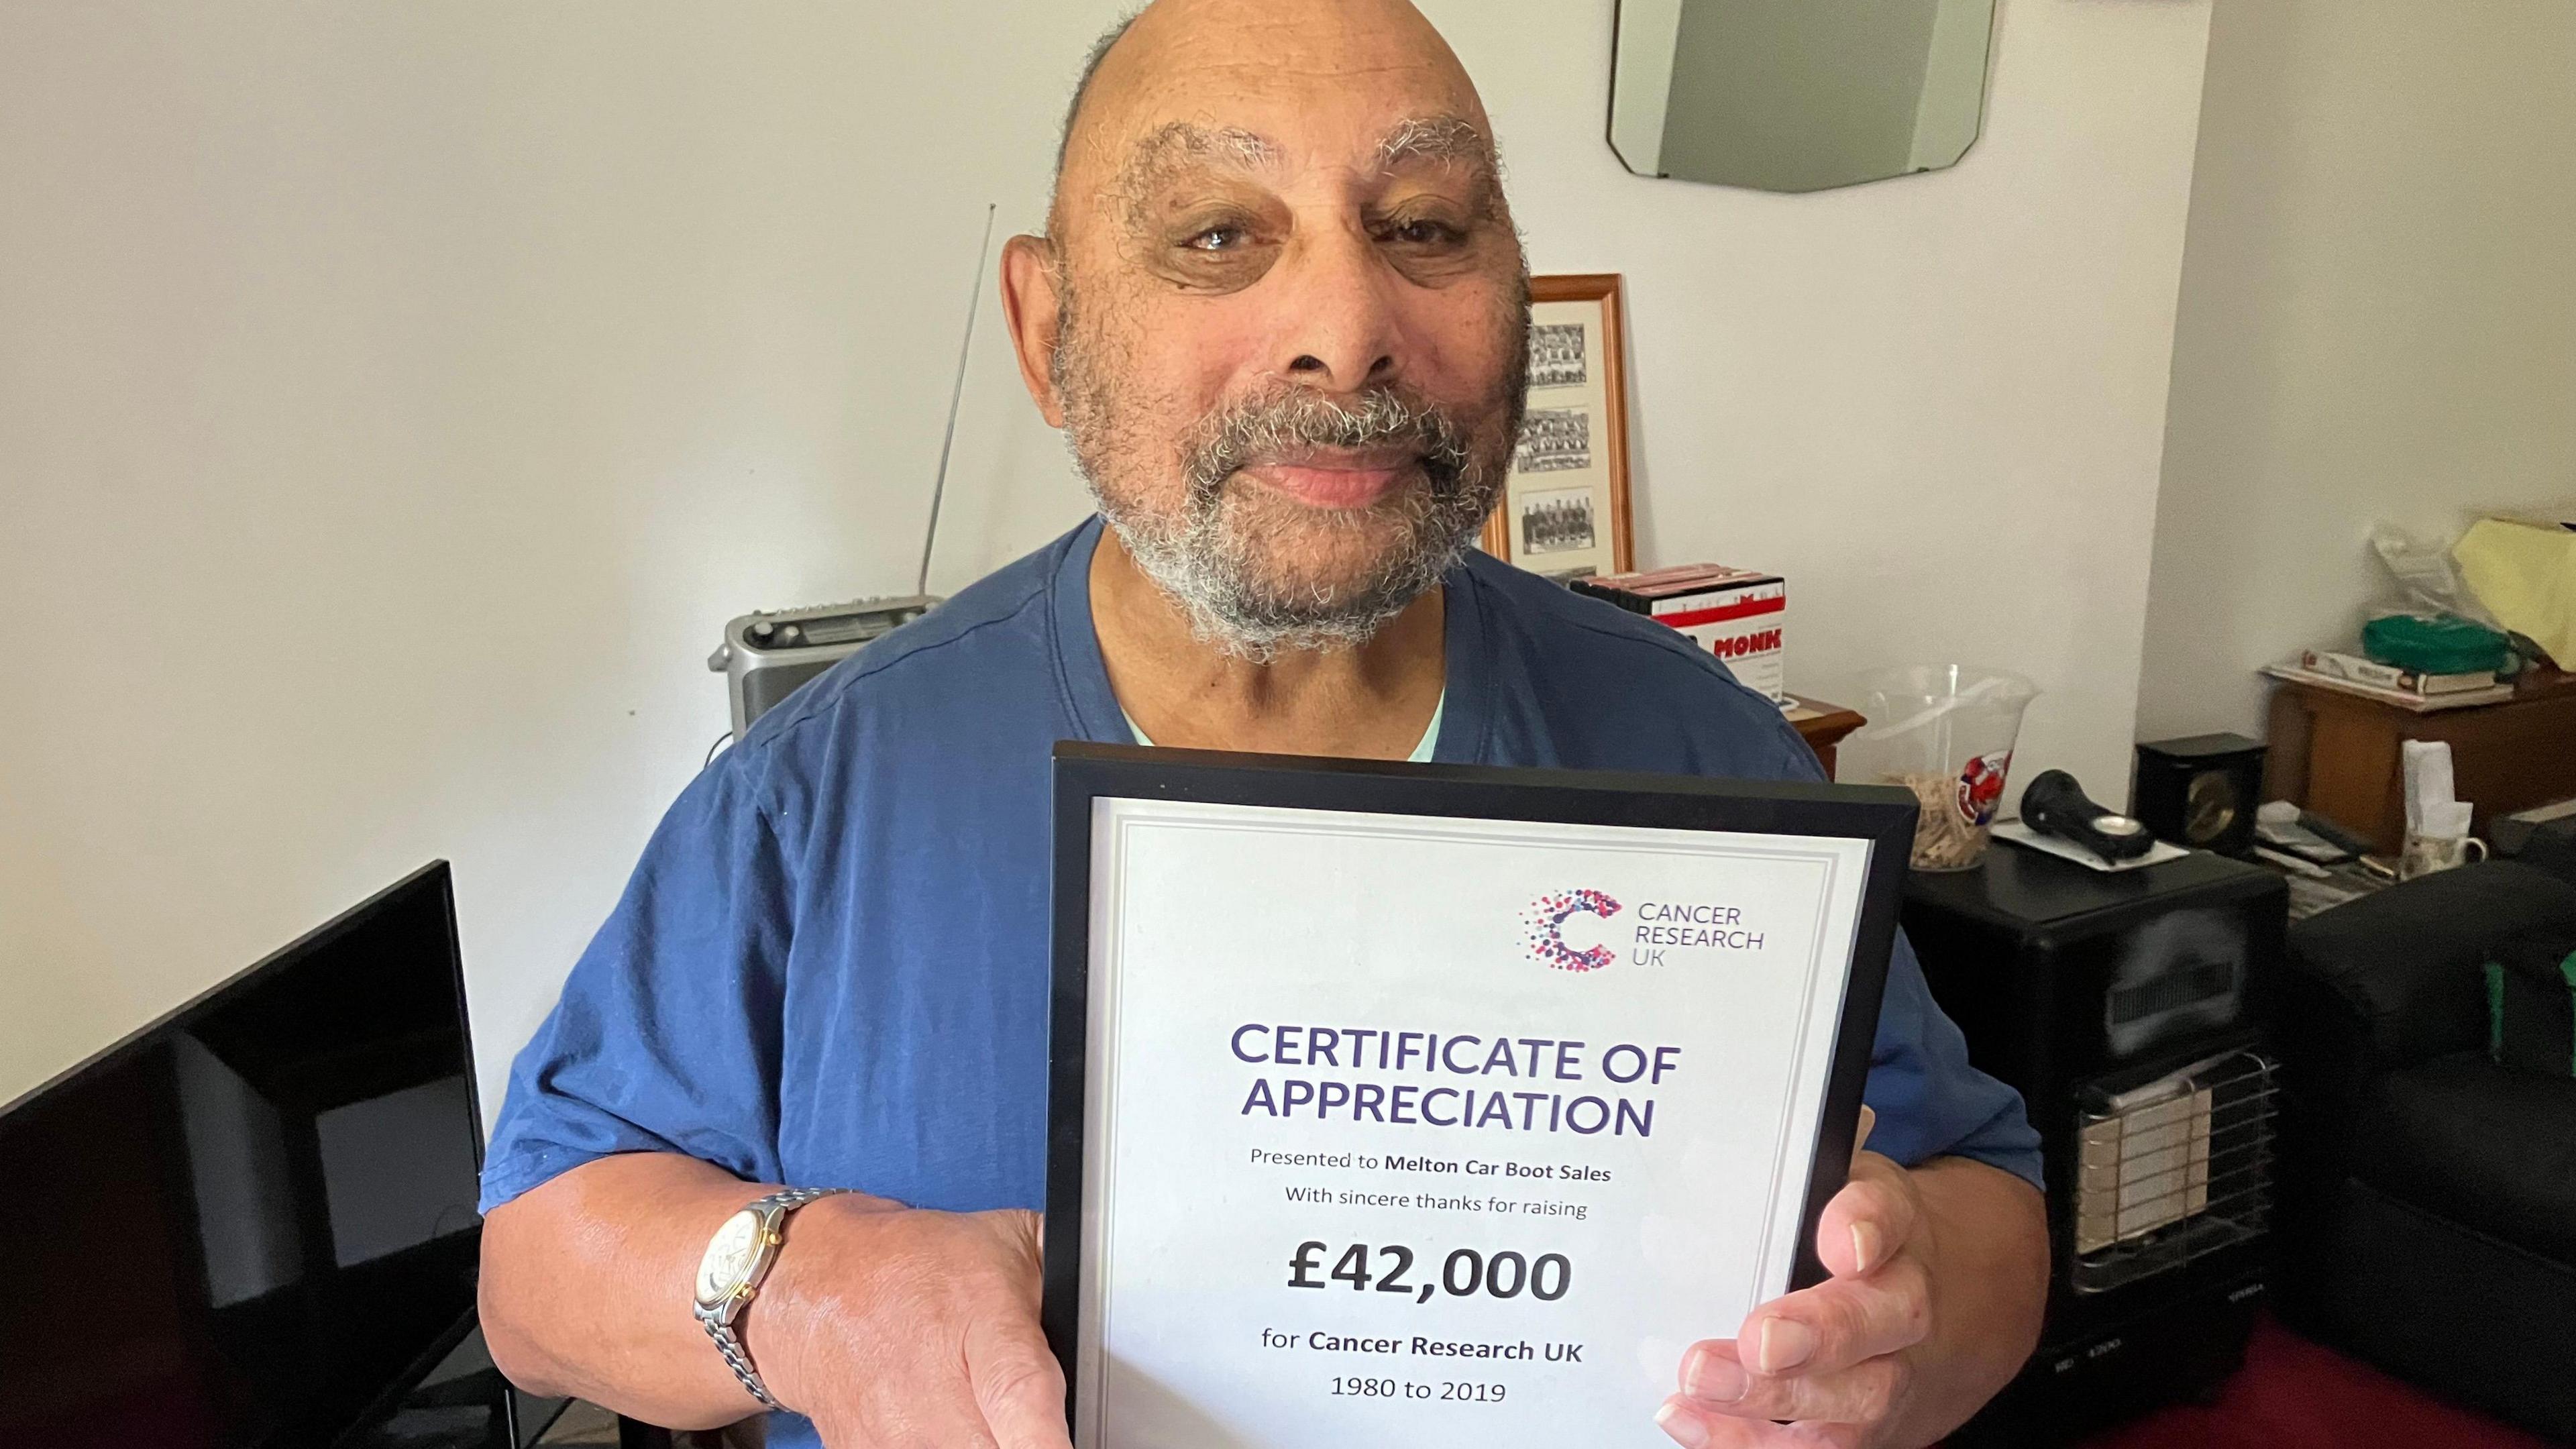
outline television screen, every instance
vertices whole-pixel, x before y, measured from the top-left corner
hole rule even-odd
[[[430,866],[0,1112],[0,1231],[12,1290],[0,1296],[0,1444],[228,1449],[329,1444],[448,1349],[469,1320],[479,1237],[476,1185],[481,1143],[447,868]]]

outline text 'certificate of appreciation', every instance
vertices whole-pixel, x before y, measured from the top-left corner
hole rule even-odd
[[[1060,938],[1049,1232],[1049,1326],[1066,1358],[1078,1449],[1666,1443],[1651,1418],[1692,1341],[1731,1334],[1748,1310],[1790,1288],[1822,1197],[1840,1182],[1892,929],[1887,841],[1909,813],[1872,795],[1793,785],[1803,801],[1691,792],[1643,810],[1630,790],[1511,788],[1512,771],[1256,770],[1189,755],[1180,786],[1115,794],[1121,772],[1155,768],[1130,752],[1090,763],[1083,899],[1058,903],[1060,934],[1079,919],[1078,953]],[[1862,823],[1854,832],[1688,828],[1600,818],[1782,818],[1806,810]],[[1430,808],[1344,808],[1384,800]]]

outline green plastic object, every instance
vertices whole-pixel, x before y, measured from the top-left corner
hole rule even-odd
[[[2526,933],[2501,944],[2484,969],[2489,1018],[2489,1056],[2500,1066],[2552,1076],[2576,1076],[2576,948],[2560,928]]]
[[[2510,642],[2504,633],[2458,616],[2426,616],[2399,614],[2370,619],[2361,633],[2364,652],[2374,662],[2430,674],[2450,674],[2482,671],[2509,672],[2512,655]]]

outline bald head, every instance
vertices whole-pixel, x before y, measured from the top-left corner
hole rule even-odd
[[[1142,167],[1182,144],[1202,155],[1229,154],[1253,162],[1276,153],[1271,137],[1208,120],[1231,94],[1290,86],[1320,99],[1362,77],[1419,95],[1423,110],[1393,119],[1380,146],[1385,158],[1447,156],[1496,170],[1489,123],[1472,82],[1437,30],[1406,0],[1159,0],[1105,31],[1086,58],[1060,137],[1049,215],[1050,233],[1061,234],[1077,201],[1104,183],[1125,183]]]
[[[1071,145],[1073,133],[1098,71],[1110,50],[1115,47],[1134,23],[1136,16],[1131,13],[1113,25],[1096,40],[1087,55],[1066,110],[1060,132],[1051,191],[1050,212],[1056,195],[1060,191],[1065,159]]]

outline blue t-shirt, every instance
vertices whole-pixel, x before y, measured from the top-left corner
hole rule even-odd
[[[482,1178],[486,1211],[569,1169],[619,1151],[685,1152],[751,1181],[855,1188],[920,1207],[956,1211],[1043,1207],[1049,1010],[1050,749],[1058,740],[1131,741],[1103,664],[1088,603],[1096,518],[839,664],[768,713],[682,793],[654,835],[617,907],[570,974],[557,1005],[516,1061]],[[1474,553],[1446,578],[1446,687],[1433,758],[1444,762],[1816,780],[1820,766],[1777,709],[1672,630]],[[1910,948],[1900,938],[1889,976],[1865,1098],[1878,1114],[1870,1147],[1908,1165],[1941,1153],[1968,1156],[2039,1181],[2038,1143],[2015,1092],[1968,1066],[1960,1033],[1932,1002]],[[772,1444],[811,1445],[810,1429],[781,1415]]]

